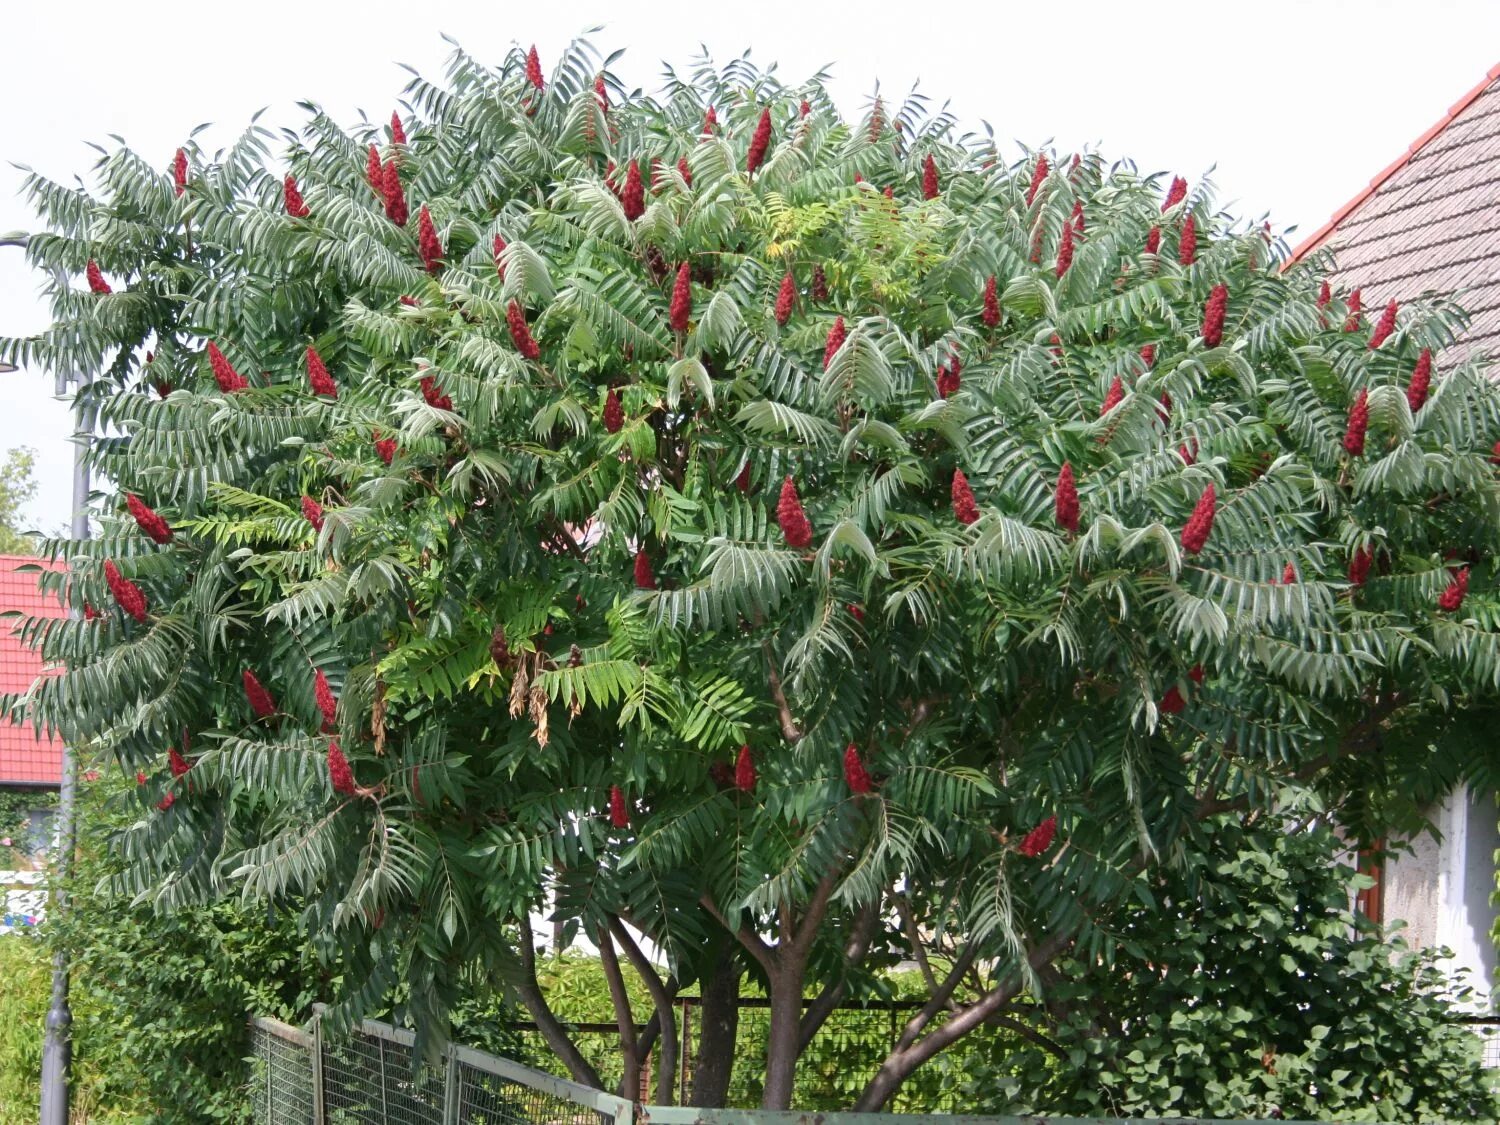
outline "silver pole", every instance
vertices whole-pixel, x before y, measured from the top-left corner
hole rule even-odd
[[[71,1055],[71,1013],[69,1005],[69,968],[65,951],[60,947],[54,951],[51,998],[46,1018],[41,1076],[40,1125],[68,1125],[70,1093],[69,1078]],[[87,375],[79,374],[72,380],[76,385],[71,535],[74,540],[89,539],[88,506],[90,482],[87,458],[95,420],[93,407],[83,398],[89,382]],[[57,850],[53,868],[56,881],[50,908],[59,916],[66,908],[66,893],[63,887],[70,871],[75,838],[76,767],[71,747],[64,741],[62,748],[62,778],[59,796]],[[0,245],[26,247],[28,240],[24,235],[0,237]],[[60,290],[68,287],[67,275],[59,268],[53,273]],[[66,389],[67,377],[58,378],[59,389]]]

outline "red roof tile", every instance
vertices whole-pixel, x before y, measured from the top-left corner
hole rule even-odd
[[[17,726],[0,716],[0,784],[31,784],[58,785],[61,780],[61,742],[50,737],[38,739],[30,726]],[[59,618],[67,615],[55,598],[37,590],[38,573],[20,568],[40,566],[49,570],[63,570],[62,563],[46,563],[30,557],[0,555],[0,614],[19,610],[27,615]],[[23,645],[17,633],[21,625],[17,618],[0,619],[0,695],[26,692],[39,675],[46,674],[41,655]]]
[[[1377,308],[1390,300],[1407,300],[1428,293],[1453,294],[1472,317],[1469,328],[1449,354],[1460,360],[1471,352],[1500,353],[1500,66],[1496,66],[1396,160],[1292,253],[1293,262],[1324,246],[1333,250],[1336,266],[1332,277],[1342,290],[1363,287],[1365,308]]]

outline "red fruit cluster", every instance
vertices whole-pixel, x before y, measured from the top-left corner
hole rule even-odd
[[[939,178],[937,168],[933,156],[929,153],[924,161],[922,181],[922,188],[924,199],[931,200],[938,198],[940,191]]]
[[[498,277],[504,281],[506,268],[501,256],[508,245],[501,236],[496,234],[493,241],[493,255]]]
[[[1374,350],[1393,334],[1396,326],[1398,307],[1398,303],[1394,299],[1386,306],[1378,323],[1368,342],[1368,348]]]
[[[385,163],[381,179],[381,189],[385,210],[388,217],[395,225],[405,227],[409,217],[408,206],[396,162],[392,160]]]
[[[1343,449],[1352,456],[1360,456],[1364,451],[1369,418],[1368,399],[1368,390],[1361,389],[1349,412],[1346,432],[1343,439]]]
[[[518,301],[512,299],[507,306],[507,323],[512,340],[519,353],[528,360],[536,360],[540,358],[540,347],[531,335],[523,309]]]
[[[1070,215],[1069,224],[1078,235],[1084,234],[1086,228],[1083,203],[1081,199],[1075,202],[1073,209]]]
[[[1348,580],[1352,586],[1361,587],[1365,584],[1373,559],[1373,551],[1368,548],[1357,548],[1351,556],[1348,568]]]
[[[627,168],[625,183],[620,195],[621,201],[626,218],[632,222],[640,218],[645,212],[644,195],[644,188],[638,162],[632,159]]]
[[[740,790],[748,793],[754,791],[757,781],[757,774],[750,747],[742,744],[737,757],[734,775],[734,785]]]
[[[858,622],[862,623],[865,619],[865,612],[860,604],[850,603],[846,605],[846,609],[851,616]]]
[[[234,393],[248,388],[248,381],[238,374],[214,342],[210,341],[207,345],[207,350],[213,375],[220,390],[225,393]]]
[[[1197,241],[1195,217],[1189,213],[1183,225],[1179,242],[1179,262],[1185,266],[1191,266],[1196,260]]]
[[[1358,330],[1360,316],[1362,311],[1362,289],[1356,288],[1351,292],[1348,304],[1348,314],[1343,329],[1344,333],[1352,333]]]
[[[1164,714],[1179,714],[1186,708],[1186,701],[1178,687],[1175,683],[1174,685],[1170,686],[1158,703],[1158,709]]]
[[[86,602],[83,608],[84,614],[84,619],[87,621],[97,620],[103,616],[91,603]]]
[[[691,272],[689,263],[685,261],[680,264],[675,280],[669,306],[669,324],[675,332],[686,332],[689,326],[692,308],[691,301]]]
[[[145,594],[141,593],[141,588],[123,575],[113,561],[104,561],[104,579],[110,586],[110,591],[122,610],[145,625]]]
[[[601,111],[607,113],[610,107],[606,84],[602,73],[596,76],[594,87],[597,102]]]
[[[1055,517],[1058,525],[1071,533],[1077,533],[1080,513],[1079,499],[1073,472],[1070,462],[1065,462],[1059,473],[1055,490]]]
[[[387,465],[391,464],[397,448],[397,438],[381,439],[379,429],[373,431],[372,440],[378,456]]]
[[[188,162],[184,149],[179,148],[176,152],[174,160],[173,171],[175,195],[180,196],[184,193],[187,182]]]
[[[87,262],[86,271],[86,279],[91,291],[95,294],[104,295],[110,294],[112,290],[108,283],[104,280],[100,268],[95,260],[91,259]]]
[[[419,212],[419,251],[425,270],[430,274],[435,274],[441,269],[444,250],[427,206],[423,205]]]
[[[826,275],[822,266],[820,264],[813,267],[811,287],[811,294],[813,301],[822,302],[829,300],[829,292]]]
[[[1407,389],[1407,400],[1413,414],[1419,411],[1425,403],[1430,387],[1432,364],[1431,349],[1424,348],[1420,355]]]
[[[872,106],[871,115],[867,134],[869,142],[873,144],[878,141],[885,125],[885,119],[883,103],[882,99],[877,95]]]
[[[612,387],[608,390],[603,411],[603,421],[607,433],[613,434],[619,432],[623,425],[624,419],[623,407],[620,399],[615,389]]]
[[[191,770],[191,766],[175,747],[169,747],[169,768],[173,778],[180,778]]]
[[[327,750],[327,764],[331,786],[335,793],[344,796],[355,796],[358,790],[351,767],[337,740],[330,738]]]
[[[954,469],[951,487],[951,502],[955,517],[962,525],[968,525],[977,521],[980,516],[972,491],[965,475],[961,469]]]
[[[1141,348],[1139,354],[1142,361],[1147,369],[1151,368],[1154,364],[1156,345],[1148,343]]]
[[[873,782],[860,757],[857,746],[851,742],[846,748],[843,759],[843,767],[846,783],[851,792],[857,795],[869,794],[873,788]]]
[[[399,112],[393,111],[390,120],[391,138],[394,145],[404,145],[408,142],[399,116]]]
[[[127,494],[127,506],[130,513],[143,532],[156,543],[160,545],[169,544],[173,538],[173,533],[164,518],[133,494]]]
[[[845,342],[847,336],[843,316],[839,315],[830,329],[826,340],[823,367],[826,372],[835,355]]]
[[[366,174],[368,182],[377,195],[384,196],[384,173],[377,146],[372,143],[368,149]]]
[[[1205,311],[1201,334],[1205,344],[1211,348],[1221,345],[1227,310],[1228,292],[1226,284],[1221,283],[1214,286],[1205,307]]]
[[[315,699],[323,720],[322,729],[324,733],[331,733],[336,729],[337,713],[337,701],[333,694],[325,673],[320,668],[315,670],[314,685]]]
[[[1460,609],[1467,592],[1470,573],[1468,567],[1464,567],[1452,573],[1449,584],[1439,597],[1438,608],[1446,612],[1455,612]]]
[[[315,531],[321,531],[324,525],[324,511],[320,503],[310,496],[304,494],[301,498],[300,505],[303,516]]]
[[[1074,253],[1074,226],[1070,223],[1064,225],[1059,244],[1055,271],[1057,277],[1061,278],[1067,271],[1071,264]]]
[[[533,44],[528,53],[525,64],[525,71],[528,82],[539,91],[544,88],[544,81],[537,49]]]
[[[710,104],[706,111],[702,129],[702,134],[707,137],[717,125],[717,117],[715,108]]]
[[[678,158],[677,169],[687,187],[691,187],[693,182],[693,177],[686,156]]]
[[[747,461],[741,469],[734,481],[735,487],[743,494],[748,493],[751,482],[751,470],[750,465]]]
[[[747,172],[753,175],[763,163],[771,141],[772,125],[769,108],[765,108],[761,113],[747,153]]]
[[[1161,209],[1163,213],[1182,201],[1187,196],[1187,182],[1183,177],[1174,176]]]
[[[810,102],[805,98],[800,101],[799,112],[800,116],[805,118],[810,115],[812,108]]]
[[[295,179],[291,174],[287,174],[284,179],[283,189],[285,210],[289,216],[296,218],[306,218],[310,216],[310,209],[306,206]]]
[[[792,475],[787,475],[784,480],[777,505],[777,520],[786,542],[789,546],[799,549],[806,548],[812,543],[813,535],[811,525],[805,514]]]
[[[1120,404],[1124,396],[1123,381],[1118,375],[1113,378],[1101,405],[1100,416],[1103,417]]]
[[[448,411],[453,410],[453,403],[450,396],[445,393],[432,376],[426,374],[420,378],[420,388],[425,402],[436,409]]]
[[[990,275],[986,280],[983,299],[983,307],[981,317],[983,323],[990,328],[994,328],[998,326],[1001,320],[1001,313],[998,296],[996,275]]]
[[[1316,304],[1319,309],[1325,308],[1331,301],[1331,290],[1330,283],[1325,279],[1321,284],[1318,296],[1316,300]]]
[[[624,829],[629,827],[630,822],[628,810],[623,792],[618,785],[611,785],[609,799],[609,813],[611,825],[617,829]]]
[[[170,809],[175,802],[175,793],[169,791],[156,804],[157,809],[164,812]]]
[[[1289,562],[1285,565],[1281,581],[1283,585],[1295,585],[1297,580],[1297,575],[1294,563]]]
[[[1153,226],[1148,233],[1144,248],[1146,253],[1155,254],[1159,253],[1162,232],[1160,226]]]
[[[1210,535],[1216,514],[1216,493],[1214,485],[1211,483],[1206,486],[1181,534],[1181,545],[1188,554],[1196,554],[1202,551]]]
[[[657,589],[657,583],[650,559],[643,546],[637,552],[634,559],[634,581],[637,588],[642,589]]]
[[[1030,207],[1047,177],[1050,168],[1047,157],[1043,154],[1038,157],[1025,199],[1026,206]]]
[[[245,669],[242,675],[244,692],[254,714],[259,718],[268,718],[276,714],[276,705],[270,693],[260,682],[251,669]]]
[[[1055,837],[1057,824],[1056,817],[1052,816],[1043,821],[1027,833],[1017,848],[1018,854],[1028,858],[1034,858],[1043,854],[1049,849]]]
[[[306,364],[310,388],[314,394],[331,397],[337,399],[338,395],[337,387],[320,355],[312,345],[306,348]]]
[[[961,383],[960,377],[961,369],[957,355],[951,356],[952,368],[940,364],[937,370],[936,379],[936,388],[940,397],[946,399],[959,390]]]
[[[788,321],[792,313],[796,295],[796,283],[792,271],[788,269],[781,283],[774,309],[775,318],[778,325],[784,326]]]

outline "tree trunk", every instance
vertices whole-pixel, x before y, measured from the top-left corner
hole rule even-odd
[[[726,1104],[736,1055],[741,968],[731,948],[722,944],[719,956],[700,982],[699,1045],[694,1061],[689,1104],[696,1107],[721,1108]]]
[[[634,1102],[640,1100],[640,1074],[641,1060],[638,1053],[637,1034],[630,1002],[619,963],[612,936],[607,926],[600,926],[597,938],[602,966],[615,1012],[620,1041],[623,1069],[618,1095]]]
[[[519,991],[522,1000],[548,1046],[566,1066],[573,1081],[599,1090],[603,1089],[602,1081],[596,1070],[582,1055],[552,1011],[540,989],[536,975],[533,933],[528,925],[521,932],[519,949],[522,968],[522,979]]]
[[[786,955],[770,978],[770,1022],[767,1049],[766,1079],[761,1108],[769,1110],[790,1110],[794,1088],[796,1064],[799,1056],[799,1034],[802,1012],[805,960],[793,955],[793,950],[784,947],[780,952]]]

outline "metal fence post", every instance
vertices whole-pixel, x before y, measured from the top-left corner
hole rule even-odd
[[[445,1051],[446,1063],[443,1109],[443,1125],[460,1125],[460,1113],[461,1090],[459,1078],[459,1065],[458,1060],[450,1045]]]
[[[312,1022],[312,1042],[310,1047],[311,1061],[313,1125],[324,1125],[325,1116],[323,1069],[323,1037],[320,1017],[315,1016]]]

